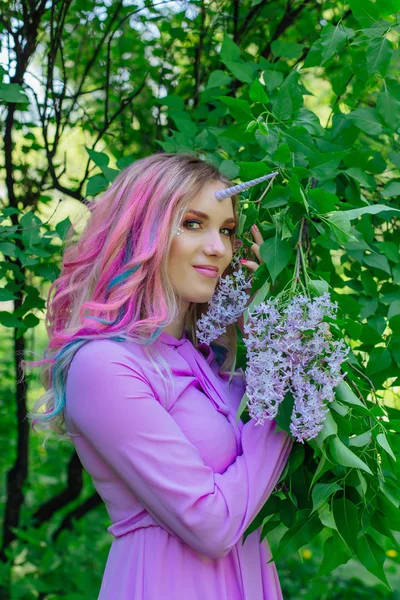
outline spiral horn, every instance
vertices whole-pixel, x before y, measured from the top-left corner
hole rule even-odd
[[[221,201],[226,198],[238,193],[245,191],[251,187],[276,176],[279,172],[274,172],[269,174],[231,187],[221,190],[217,191],[215,195],[217,200]]]

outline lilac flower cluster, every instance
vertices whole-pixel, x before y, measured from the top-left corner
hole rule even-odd
[[[293,394],[294,402],[290,430],[294,438],[301,443],[316,437],[321,430],[328,410],[325,405],[334,399],[334,389],[342,380],[345,374],[341,374],[341,365],[347,356],[349,351],[342,340],[334,342],[328,324],[322,320],[325,316],[335,319],[337,310],[337,303],[332,303],[329,294],[326,293],[318,297],[311,299],[303,295],[294,296],[287,304],[281,304],[275,300],[270,299],[257,305],[251,313],[243,331],[249,336],[244,340],[247,350],[246,391],[250,416],[260,425],[276,417],[280,404],[289,390]]]
[[[243,270],[239,260],[235,257],[232,262],[233,267],[238,269],[233,274],[221,279],[209,303],[208,311],[197,321],[196,328],[197,336],[200,342],[209,343],[217,338],[226,331],[226,326],[236,322],[245,309],[249,299],[248,295],[244,290],[251,288],[251,282]]]

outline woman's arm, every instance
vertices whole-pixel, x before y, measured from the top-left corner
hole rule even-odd
[[[216,473],[204,463],[196,447],[192,445],[174,420],[155,398],[150,386],[135,368],[133,355],[117,343],[105,340],[88,343],[78,351],[70,366],[67,382],[67,418],[126,484],[146,509],[161,526],[199,552],[213,558],[220,558],[226,555],[237,542],[265,503],[277,483],[289,455],[291,444],[288,434],[282,432],[276,433],[274,421],[257,428],[252,420],[245,424],[242,431],[242,453],[222,474]]]

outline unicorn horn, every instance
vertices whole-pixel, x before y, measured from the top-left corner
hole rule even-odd
[[[221,190],[217,191],[215,195],[217,200],[221,201],[226,198],[249,189],[251,187],[276,176],[279,172],[274,172],[269,174],[249,181],[244,183],[240,184]]]

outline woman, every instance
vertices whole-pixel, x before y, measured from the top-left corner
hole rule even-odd
[[[275,487],[289,455],[291,444],[288,434],[276,431],[274,421],[257,428],[252,421],[235,423],[235,414],[245,389],[244,374],[238,371],[228,387],[229,373],[236,350],[235,324],[230,325],[214,346],[197,343],[196,322],[205,312],[221,277],[231,272],[237,215],[235,196],[218,201],[215,194],[231,184],[212,166],[188,154],[158,154],[138,161],[123,171],[100,200],[90,204],[91,216],[79,242],[66,251],[61,275],[49,291],[48,326],[50,341],[46,356],[49,389],[41,404],[46,404],[46,415],[35,415],[37,420],[50,422],[60,433],[65,429],[104,503],[113,524],[107,529],[114,536],[98,600],[274,600],[282,597],[275,567],[266,541],[259,542],[260,530],[252,532],[243,544],[242,536]],[[257,231],[252,249],[258,261],[262,237]],[[259,263],[249,260],[248,267],[254,271]]]

